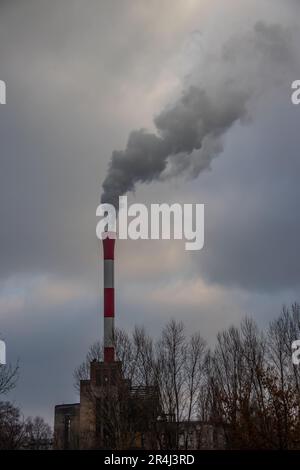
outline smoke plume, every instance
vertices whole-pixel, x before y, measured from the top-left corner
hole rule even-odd
[[[186,88],[177,100],[154,118],[156,133],[151,133],[144,129],[135,130],[130,133],[125,151],[113,151],[107,175],[103,184],[102,202],[110,203],[118,208],[118,197],[135,189],[136,183],[149,183],[155,180],[165,180],[180,175],[196,178],[202,171],[209,168],[213,158],[223,151],[223,139],[228,130],[237,122],[245,121],[251,114],[250,103],[269,87],[278,84],[282,79],[286,64],[291,58],[291,33],[277,25],[270,25],[260,22],[254,25],[253,30],[239,37],[231,38],[222,48],[218,57],[205,63],[192,74]]]

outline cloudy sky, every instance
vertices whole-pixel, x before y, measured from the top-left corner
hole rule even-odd
[[[96,237],[96,214],[112,153],[125,158],[132,176],[127,188],[135,187],[128,200],[138,202],[188,202],[205,204],[205,247],[198,253],[184,251],[184,242],[119,241],[116,252],[117,325],[130,332],[134,324],[144,325],[154,337],[170,317],[184,320],[188,331],[199,329],[210,344],[217,331],[239,321],[246,314],[253,316],[262,327],[278,314],[283,304],[299,300],[300,268],[298,252],[300,221],[298,204],[300,196],[299,122],[300,108],[291,104],[291,83],[300,77],[299,30],[297,24],[300,7],[297,0],[51,0],[0,0],[0,78],[7,84],[7,104],[0,107],[1,170],[0,175],[0,334],[7,344],[8,359],[13,362],[20,358],[21,373],[17,388],[7,397],[22,407],[25,416],[39,414],[52,423],[54,404],[77,401],[71,372],[83,359],[90,344],[102,336],[102,265],[100,244]],[[169,152],[159,164],[159,173],[148,167],[140,174],[127,144],[129,135],[151,135],[168,143]]]

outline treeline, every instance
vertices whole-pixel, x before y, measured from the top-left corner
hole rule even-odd
[[[159,339],[155,341],[148,335],[144,328],[135,328],[131,337],[123,331],[117,331],[115,340],[118,359],[122,362],[123,374],[136,387],[156,386],[159,391],[162,416],[160,418],[174,423],[172,444],[175,448],[179,446],[180,423],[184,421],[187,440],[189,427],[196,420],[211,424],[222,431],[227,449],[300,449],[300,367],[292,363],[292,342],[300,338],[300,306],[295,304],[288,308],[284,308],[278,318],[270,323],[265,330],[261,331],[253,320],[248,318],[244,319],[239,327],[234,326],[218,334],[213,348],[209,348],[199,332],[187,335],[183,324],[172,320],[163,329]],[[102,345],[96,342],[90,349],[85,360],[74,372],[75,386],[78,390],[80,380],[89,378],[90,361],[95,360],[102,360]]]
[[[0,450],[10,450],[29,449],[34,450],[47,449],[51,448],[53,438],[53,434],[51,428],[41,417],[29,418],[25,419],[22,414],[19,408],[9,402],[4,400],[4,396],[16,386],[19,373],[19,368],[18,364],[14,366],[10,365],[0,365]]]
[[[44,450],[51,449],[53,438],[52,430],[48,424],[40,417],[30,418],[24,419],[18,407],[9,402],[0,402],[0,450]]]

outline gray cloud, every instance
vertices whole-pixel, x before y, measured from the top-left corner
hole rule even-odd
[[[103,184],[102,201],[111,203],[118,207],[118,197],[126,192],[134,190],[137,183],[148,183],[154,180],[164,179],[187,172],[192,177],[197,177],[201,171],[210,167],[211,160],[223,150],[222,137],[236,122],[244,119],[248,111],[248,104],[251,98],[260,94],[282,79],[280,66],[292,63],[293,56],[291,34],[279,25],[268,25],[261,21],[254,25],[253,31],[240,37],[230,38],[223,48],[221,58],[224,63],[224,73],[214,89],[214,96],[210,95],[204,86],[190,86],[176,102],[161,112],[154,120],[157,134],[149,133],[142,129],[130,133],[126,149],[122,151],[113,151],[107,176]],[[245,66],[241,71],[241,66],[245,65],[245,57],[251,57],[251,75],[262,74],[255,84],[251,83],[248,76],[249,66]],[[262,64],[269,73],[265,76],[260,68]],[[230,79],[226,76],[226,69],[229,65],[231,74]],[[270,73],[275,67],[279,67],[274,78]],[[238,61],[238,68],[234,65]]]
[[[297,131],[299,116],[299,111],[289,104],[288,90],[283,86],[277,93],[272,95],[257,121],[247,128],[237,128],[232,134],[224,153],[224,158],[214,169],[213,177],[201,181],[203,193],[208,201],[206,215],[206,243],[203,252],[192,260],[197,270],[211,282],[229,286],[235,285],[248,291],[268,292],[272,295],[286,289],[299,289],[300,281],[300,268],[298,260],[298,235],[300,228],[300,219],[298,204],[300,197],[299,178],[299,136]]]

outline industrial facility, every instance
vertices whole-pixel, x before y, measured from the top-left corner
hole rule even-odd
[[[154,384],[150,386],[136,387],[123,375],[121,362],[116,360],[114,324],[115,312],[114,267],[115,233],[107,232],[103,242],[104,288],[104,361],[93,360],[90,364],[90,379],[80,381],[80,403],[56,405],[55,410],[54,433],[54,448],[64,450],[75,449],[167,449],[179,447],[193,449],[216,449],[224,447],[224,441],[221,430],[210,424],[197,421],[188,424],[188,439],[183,438],[186,434],[187,426],[185,422],[175,422],[173,418],[164,414],[161,404],[159,387]],[[180,436],[176,443],[175,436]]]

